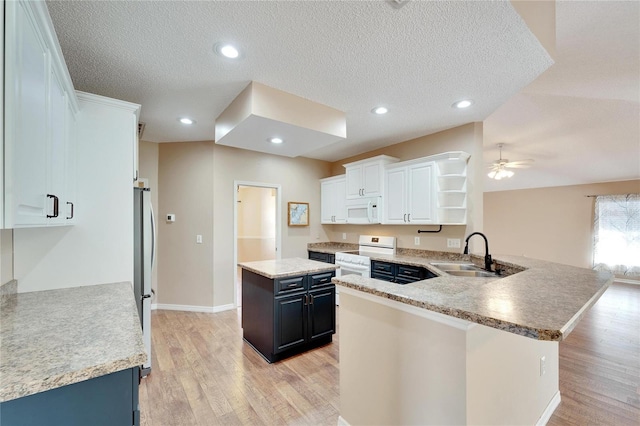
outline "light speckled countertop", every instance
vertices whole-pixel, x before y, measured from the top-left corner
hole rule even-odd
[[[493,259],[513,275],[501,277],[478,278],[451,276],[432,266],[431,262],[454,261],[468,262],[471,257],[455,253],[435,252],[406,249],[398,249],[398,255],[370,255],[371,259],[424,267],[436,273],[439,277],[404,285],[352,275],[332,279],[336,284],[466,320],[539,340],[561,341],[570,333],[585,313],[599,298],[613,280],[611,274],[519,256],[503,255],[494,255]],[[472,255],[471,259],[477,264],[482,264],[483,256]]]
[[[3,297],[0,312],[0,403],[141,365],[146,359],[140,324],[131,284],[125,282],[18,294]]]
[[[311,273],[332,271],[338,268],[335,265],[301,258],[287,258],[289,259],[269,260],[237,263],[242,268],[271,279],[293,276]]]

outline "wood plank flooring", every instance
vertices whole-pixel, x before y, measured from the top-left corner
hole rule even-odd
[[[153,363],[151,375],[142,381],[140,389],[141,425],[146,426],[197,425],[336,425],[339,413],[339,388],[338,335],[332,344],[274,364],[268,364],[252,349],[242,341],[239,312],[234,310],[215,314],[169,311],[153,311],[152,316]],[[560,388],[562,400],[549,422],[549,426],[570,425],[640,425],[640,285],[613,284],[560,347]]]

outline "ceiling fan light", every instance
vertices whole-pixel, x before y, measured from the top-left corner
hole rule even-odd
[[[514,172],[501,167],[496,170],[493,170],[488,173],[488,177],[495,180],[500,180],[504,178],[509,178],[513,176]]]

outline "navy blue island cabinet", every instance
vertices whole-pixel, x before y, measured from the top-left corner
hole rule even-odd
[[[332,342],[332,337],[336,329],[335,286],[330,280],[336,275],[334,270],[303,274],[272,279],[243,268],[242,273],[242,318],[243,338],[270,363]]]
[[[0,426],[57,426],[61,425],[70,426],[127,426],[140,424],[140,415],[138,397],[139,375],[139,367],[134,367],[94,378],[0,403]]]

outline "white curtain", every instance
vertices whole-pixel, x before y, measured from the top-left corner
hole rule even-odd
[[[593,261],[594,269],[599,270],[609,271],[617,275],[622,275],[632,277],[640,277],[640,194],[627,194],[625,195],[617,195],[597,196],[595,206],[594,235],[594,256]]]

